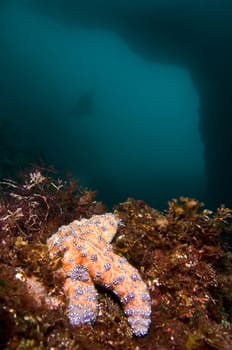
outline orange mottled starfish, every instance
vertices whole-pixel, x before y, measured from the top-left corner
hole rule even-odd
[[[142,280],[137,269],[131,266],[126,259],[113,253],[110,243],[116,233],[120,221],[113,213],[107,213],[103,215],[96,215],[88,219],[76,220],[66,226],[60,227],[58,231],[48,239],[47,243],[51,259],[55,258],[58,254],[62,254],[62,264],[66,277],[64,287],[64,291],[67,295],[69,300],[68,315],[69,321],[73,326],[88,323],[94,323],[96,319],[98,307],[97,298],[97,293],[94,284],[100,284],[106,288],[110,288],[119,297],[121,302],[124,306],[125,313],[128,317],[128,321],[135,336],[142,336],[146,334],[150,325],[151,307],[151,301],[147,286]]]

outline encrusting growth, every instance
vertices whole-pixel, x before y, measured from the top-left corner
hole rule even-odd
[[[147,286],[142,280],[137,269],[131,266],[126,259],[113,253],[110,243],[116,233],[120,221],[113,213],[107,213],[103,215],[95,215],[88,219],[76,220],[66,226],[61,226],[58,231],[48,239],[47,243],[51,259],[62,253],[62,267],[66,276],[67,276],[64,284],[64,291],[69,298],[68,317],[71,325],[91,324],[95,322],[97,315],[98,308],[97,299],[97,293],[94,284],[99,284],[112,290],[119,297],[124,309],[133,332],[137,336],[142,336],[147,333],[151,320],[151,301]]]

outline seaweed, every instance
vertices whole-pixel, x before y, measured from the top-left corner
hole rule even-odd
[[[148,334],[141,338],[133,336],[117,298],[110,292],[98,286],[99,302],[99,315],[94,326],[71,327],[66,316],[67,301],[62,291],[63,277],[57,271],[57,262],[51,262],[48,256],[46,241],[61,225],[67,224],[73,220],[106,212],[107,208],[95,199],[96,192],[82,187],[71,176],[64,180],[60,179],[54,169],[35,166],[22,176],[21,181],[3,179],[0,184],[1,191],[0,204],[0,235],[1,245],[0,268],[0,348],[5,350],[36,349],[106,349],[191,350],[195,349],[206,350],[228,350],[232,348],[231,324],[232,320],[232,255],[223,236],[230,234],[232,210],[221,206],[214,212],[204,208],[203,203],[191,198],[183,197],[169,201],[167,209],[161,212],[147,205],[144,201],[131,198],[115,206],[114,211],[122,220],[112,247],[116,253],[127,258],[140,272],[149,289],[152,301],[152,323]]]

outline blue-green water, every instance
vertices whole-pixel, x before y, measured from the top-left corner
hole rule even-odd
[[[1,150],[2,157],[1,168],[2,176],[6,174],[6,168],[28,165],[31,160],[44,159],[48,164],[52,164],[63,174],[70,172],[81,181],[82,185],[98,190],[98,197],[110,205],[124,200],[129,196],[144,200],[156,207],[164,207],[168,199],[182,195],[195,197],[207,202],[207,177],[205,163],[204,146],[199,128],[199,118],[200,102],[199,93],[187,67],[179,64],[150,61],[133,51],[117,33],[106,29],[69,26],[54,18],[45,15],[15,1],[1,10],[1,39],[2,46],[0,95],[1,123],[8,126],[1,128],[1,133],[8,132],[7,142],[2,141]],[[90,92],[90,97],[80,109],[79,101]]]

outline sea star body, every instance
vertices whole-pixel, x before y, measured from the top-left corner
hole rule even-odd
[[[98,309],[97,302],[97,292],[94,285],[96,283],[112,290],[119,298],[124,307],[125,314],[128,316],[128,320],[133,332],[137,336],[142,336],[146,334],[150,325],[151,307],[151,301],[147,286],[142,280],[137,269],[131,266],[126,259],[113,253],[110,243],[116,232],[120,221],[113,213],[107,213],[103,215],[95,215],[89,219],[76,220],[66,226],[61,226],[57,232],[49,238],[47,242],[50,255],[52,259],[61,253],[62,257],[62,266],[66,276],[64,287],[64,291],[69,298],[68,315],[69,321],[73,326],[88,323],[94,323],[96,319]]]

